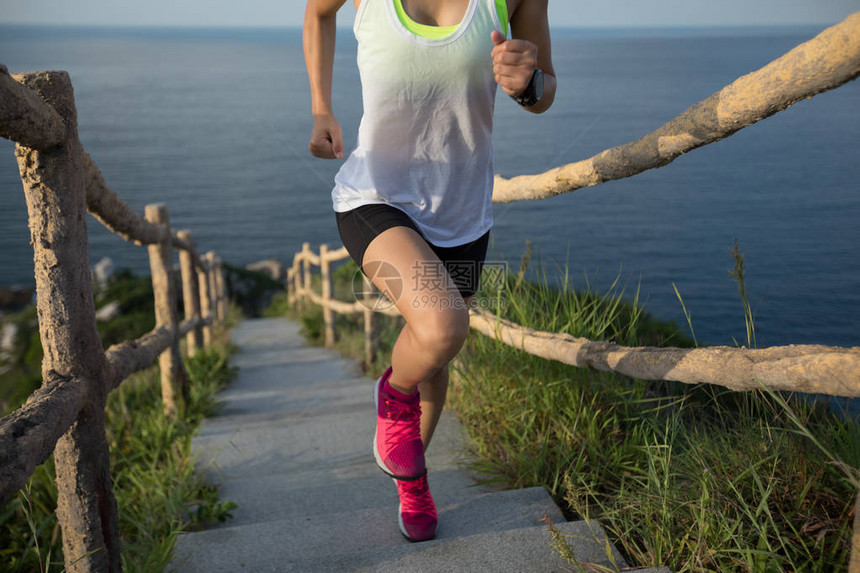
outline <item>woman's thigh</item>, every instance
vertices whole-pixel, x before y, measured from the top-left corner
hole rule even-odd
[[[336,214],[339,233],[348,252],[371,282],[393,302],[408,321],[416,319],[428,323],[438,320],[460,323],[468,313],[467,301],[474,297],[487,249],[489,231],[475,241],[452,247],[439,247],[428,242],[414,222],[405,212],[387,204],[372,204],[361,206],[346,212]]]
[[[374,284],[389,297],[408,322],[430,324],[436,321],[461,322],[468,311],[457,286],[434,251],[423,237],[413,229],[405,226],[395,226],[385,230],[371,241],[364,253],[363,270]]]

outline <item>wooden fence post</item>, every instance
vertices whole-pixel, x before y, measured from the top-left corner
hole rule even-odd
[[[62,379],[77,378],[88,383],[88,399],[71,426],[58,441],[54,452],[58,498],[56,513],[61,527],[66,571],[73,573],[96,571],[119,572],[122,566],[117,507],[112,491],[109,456],[104,424],[107,390],[103,374],[105,360],[103,347],[96,328],[88,252],[85,184],[82,147],[78,138],[76,110],[71,82],[67,72],[34,72],[15,76],[17,80],[33,90],[59,113],[65,123],[66,141],[44,152],[17,144],[16,154],[28,208],[36,285],[40,335],[44,353],[42,365],[43,385],[49,386]]]
[[[304,310],[304,303],[302,291],[303,279],[303,266],[301,253],[298,253],[295,258],[296,271],[294,274],[294,301],[296,305],[296,309],[300,312]]]
[[[214,276],[216,285],[217,299],[217,303],[216,308],[219,321],[223,321],[227,317],[228,301],[221,258],[216,255],[215,258],[215,272]]]
[[[373,364],[375,360],[376,340],[374,333],[374,312],[371,307],[372,291],[372,283],[368,277],[362,273],[364,287],[363,292],[364,305],[363,303],[364,325],[365,361],[368,367]]]
[[[224,320],[223,305],[224,294],[223,289],[224,285],[222,280],[221,265],[219,257],[216,254],[213,259],[214,263],[213,272],[213,279],[215,284],[216,300],[216,304],[215,308],[219,323]]]
[[[336,334],[335,329],[335,314],[329,304],[332,297],[332,279],[330,269],[331,263],[328,257],[328,246],[325,244],[320,244],[320,257],[321,279],[323,306],[323,313],[325,328],[325,347],[330,348],[334,347]]]
[[[311,263],[308,255],[312,253],[309,242],[304,242],[302,253],[304,255],[303,260],[303,282],[304,280],[303,289],[303,309],[309,308],[310,303],[308,298],[311,292],[312,279],[311,270]]]
[[[206,253],[207,271],[207,279],[209,287],[210,303],[210,312],[214,323],[220,320],[220,316],[218,314],[218,303],[219,297],[218,284],[216,278],[216,255],[214,251],[210,251]]]
[[[198,282],[200,297],[200,309],[201,317],[205,319],[209,318],[209,323],[204,325],[202,329],[204,346],[209,347],[213,341],[213,323],[214,319],[212,309],[212,296],[209,277],[209,268],[208,255],[203,255],[201,258],[205,267],[197,270]]]
[[[285,288],[285,292],[287,299],[287,306],[292,305],[294,296],[292,290],[292,284],[294,273],[294,269],[295,268],[291,267],[287,270],[287,274]]]
[[[297,307],[297,291],[296,289],[298,269],[298,255],[296,252],[293,257],[293,261],[291,271],[288,275],[288,283],[287,287],[288,299],[288,304],[291,304],[294,309]]]
[[[186,319],[200,320],[200,295],[193,251],[187,251],[183,249],[179,253],[182,283],[184,314]],[[203,334],[202,329],[199,325],[188,332],[186,339],[187,355],[192,358],[203,345]],[[178,236],[192,246],[195,244],[191,230],[183,230],[178,232]]]
[[[164,414],[171,419],[179,415],[184,415],[184,403],[188,396],[188,383],[179,348],[179,325],[177,313],[177,298],[172,269],[173,253],[169,238],[165,243],[148,245],[155,304],[156,328],[165,327],[175,332],[171,345],[159,355],[159,361]],[[150,204],[145,207],[145,217],[147,221],[169,227],[169,220],[167,208],[164,204]]]
[[[221,279],[221,262],[216,254],[212,253],[212,281],[215,285],[215,314],[218,318],[218,322],[224,321],[224,305],[222,301],[224,298],[224,283]]]
[[[298,288],[300,272],[299,258],[299,254],[295,252],[293,259],[292,267],[288,276],[288,303],[292,304],[296,308],[298,304]]]
[[[225,320],[228,316],[230,299],[225,276],[226,275],[220,255],[218,260],[219,280],[221,284],[223,309],[222,313]]]

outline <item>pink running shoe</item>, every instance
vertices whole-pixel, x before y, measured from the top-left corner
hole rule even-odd
[[[399,515],[399,526],[404,536],[411,541],[425,541],[431,539],[435,536],[437,524],[437,513],[435,504],[429,490],[426,471],[419,479],[409,481],[394,480],[397,485],[400,500]]]
[[[397,397],[386,389],[388,379],[392,371],[390,366],[378,380],[374,392],[374,397],[377,410],[377,423],[373,449],[377,464],[386,474],[398,480],[417,480],[425,474],[425,460],[420,433],[420,399],[418,391],[406,399]]]

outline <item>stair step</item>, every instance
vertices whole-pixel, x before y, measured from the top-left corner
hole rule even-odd
[[[319,387],[307,386],[296,388],[284,387],[290,381],[284,380],[279,381],[280,387],[235,388],[231,387],[219,393],[216,399],[217,410],[201,427],[199,435],[206,436],[219,433],[238,424],[256,426],[280,420],[285,417],[312,417],[345,411],[367,411],[371,416],[373,411],[372,394],[372,386],[366,377],[351,377],[329,382]]]
[[[262,570],[270,564],[284,563],[306,555],[330,556],[382,547],[412,545],[403,537],[398,528],[396,492],[393,482],[388,485],[395,497],[386,506],[334,513],[308,512],[292,518],[266,522],[224,527],[180,535],[177,541],[173,563],[177,564],[176,571],[236,571],[241,564],[253,571]],[[545,490],[539,487],[490,493],[438,506],[440,518],[437,541],[484,533],[498,532],[537,526],[544,515],[557,522],[563,522],[564,518]],[[177,565],[186,557],[188,565]]]
[[[532,526],[496,531],[488,531],[459,536],[440,535],[435,540],[419,543],[395,542],[391,534],[391,528],[383,529],[383,524],[371,522],[362,531],[363,544],[347,543],[339,536],[339,527],[332,525],[326,534],[304,547],[290,542],[289,550],[273,549],[272,545],[248,538],[249,545],[239,544],[230,546],[243,548],[239,553],[215,544],[208,544],[195,554],[186,554],[175,559],[173,572],[184,573],[227,571],[252,571],[256,573],[368,572],[435,573],[467,571],[471,573],[520,573],[525,571],[536,573],[575,570],[574,566],[562,559],[550,546],[551,537],[545,526]],[[568,540],[579,560],[616,570],[626,566],[622,558],[606,540],[602,528],[595,522],[556,522],[556,527],[563,533],[571,536]],[[294,532],[284,529],[278,534],[285,539]]]
[[[332,414],[307,418],[286,418],[263,425],[239,425],[230,429],[195,437],[192,441],[192,451],[196,456],[195,465],[199,471],[215,480],[301,472],[313,469],[320,471],[338,471],[364,464],[373,464],[372,446],[375,424],[373,411]],[[440,429],[426,455],[428,468],[436,471],[458,467],[463,459],[458,446],[462,439],[454,429]]]
[[[341,512],[344,508],[363,509],[382,507],[398,507],[398,497],[392,480],[381,472],[373,463],[365,464],[365,471],[331,472],[308,471],[295,474],[279,474],[230,479],[219,486],[220,499],[236,502],[239,506],[230,512],[234,518],[214,527],[233,526],[276,521],[287,516],[311,514],[333,514]],[[479,486],[462,470],[448,469],[440,471],[430,471],[429,478],[434,499],[439,507],[462,503],[468,500],[495,491],[487,486]]]

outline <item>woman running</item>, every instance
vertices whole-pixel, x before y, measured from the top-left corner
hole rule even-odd
[[[372,449],[378,466],[396,482],[400,499],[399,523],[402,533],[414,542],[433,538],[438,514],[429,490],[424,456],[446,400],[450,362],[461,349],[469,330],[469,307],[476,292],[493,221],[491,200],[494,180],[492,137],[494,103],[497,85],[527,111],[539,114],[552,106],[556,85],[551,56],[546,0],[353,0],[357,11],[354,25],[364,108],[356,145],[335,177],[332,199],[340,237],[351,256],[374,285],[389,296],[407,322],[395,342],[390,365],[376,383],[377,427]],[[336,14],[346,0],[308,0],[303,31],[304,51],[310,83],[314,124],[309,146],[312,156],[343,159],[342,133],[331,103]],[[506,39],[509,21],[512,39]]]

